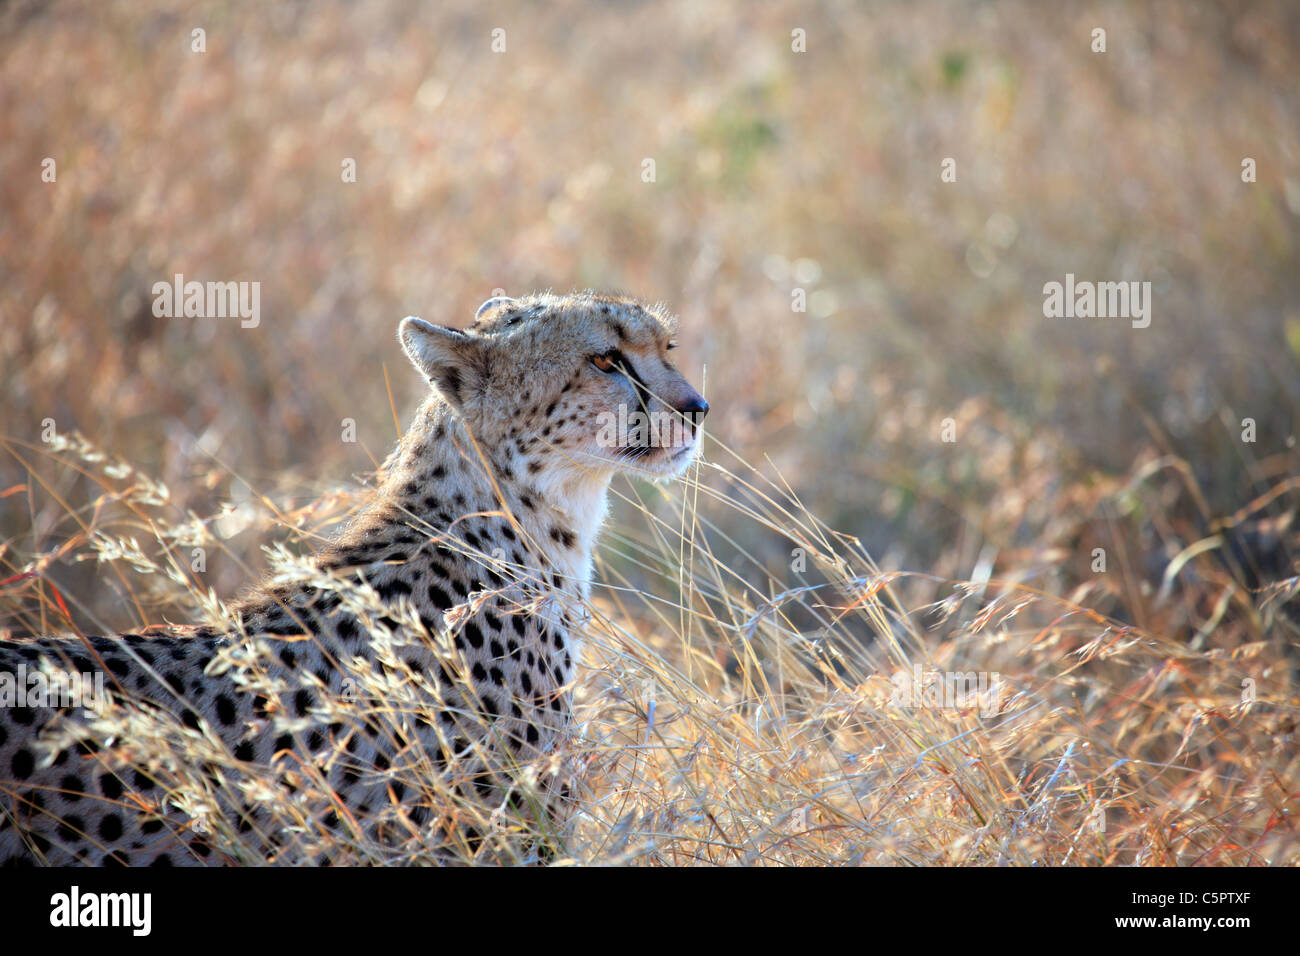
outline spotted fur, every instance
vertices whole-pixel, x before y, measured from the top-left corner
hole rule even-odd
[[[588,294],[488,300],[465,331],[407,318],[398,327],[401,347],[432,388],[388,460],[372,502],[347,530],[293,575],[264,583],[231,607],[236,623],[227,628],[161,627],[111,637],[0,641],[0,674],[41,666],[103,674],[115,704],[174,721],[176,734],[203,734],[228,750],[235,762],[201,769],[221,795],[227,826],[263,834],[274,848],[284,823],[229,781],[230,767],[280,771],[279,784],[294,793],[294,774],[317,774],[333,805],[303,810],[313,823],[345,831],[357,827],[370,839],[398,839],[449,824],[387,772],[397,764],[435,775],[468,765],[466,779],[490,801],[519,801],[520,779],[538,780],[554,820],[554,778],[519,773],[560,750],[569,731],[578,626],[588,599],[593,547],[605,514],[608,482],[620,470],[663,478],[682,472],[699,446],[695,427],[708,406],[668,360],[676,323],[668,313],[621,297]],[[174,768],[133,764],[131,740],[97,738],[84,711],[29,706],[0,708],[0,862],[160,865],[217,862],[204,831],[178,807]],[[612,444],[598,433],[602,414],[655,407],[689,420],[680,443],[656,447],[635,430]],[[410,713],[367,714],[360,688],[387,674],[414,695]]]

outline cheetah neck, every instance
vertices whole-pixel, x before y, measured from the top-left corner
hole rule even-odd
[[[509,513],[533,552],[543,558],[575,593],[585,596],[590,579],[595,542],[608,510],[607,494],[611,472],[553,467],[535,473],[526,468],[527,459],[518,454],[510,455],[474,439],[462,420],[436,395],[427,400],[385,464],[368,525],[402,523],[425,533],[449,531],[456,534],[458,518],[488,512]],[[354,536],[360,545],[365,535]]]

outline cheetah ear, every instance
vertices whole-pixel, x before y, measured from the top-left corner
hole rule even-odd
[[[478,309],[475,314],[475,320],[479,319],[486,313],[496,309],[510,302],[516,301],[512,297],[506,296],[496,296],[485,301]]]
[[[482,344],[480,340],[454,328],[435,325],[417,317],[408,316],[399,324],[398,337],[405,353],[412,363],[453,407],[459,411],[470,397],[480,389],[482,377],[480,355]]]

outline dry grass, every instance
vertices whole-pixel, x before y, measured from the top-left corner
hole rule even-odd
[[[8,3],[0,14],[0,435],[0,625],[21,633],[107,633],[148,622],[215,619],[240,587],[313,547],[351,512],[417,390],[390,337],[402,314],[460,323],[493,288],[621,287],[670,302],[683,316],[682,352],[712,403],[706,461],[691,481],[663,487],[624,482],[600,555],[580,703],[583,809],[572,834],[545,837],[559,857],[586,862],[1296,864],[1299,786],[1296,423],[1300,402],[1300,129],[1289,95],[1300,27],[1288,4],[960,5],[563,5],[563,17],[520,7],[467,12],[389,4],[190,5],[147,2]],[[225,787],[264,785],[292,839],[284,860],[319,851],[328,797],[304,779],[294,797],[178,728],[135,729],[141,760],[196,812],[218,801],[195,758],[226,768]],[[1041,286],[1065,276],[1153,281],[1153,325],[1043,319]],[[262,282],[262,325],[152,318],[149,288],[174,275]],[[893,677],[922,669],[999,675],[989,708],[892,705]],[[476,812],[418,764],[392,771],[413,802],[468,816]],[[428,860],[425,834],[394,845],[334,848],[358,861]],[[218,854],[243,862],[267,858],[263,846],[210,816]],[[387,688],[386,720],[409,712],[406,688]],[[1088,52],[1089,30],[1106,26],[1111,52]],[[510,52],[490,54],[489,30],[506,27]],[[58,159],[58,184],[38,182],[42,157]],[[208,53],[189,53],[191,27],[208,29]],[[788,52],[792,27],[808,30],[809,53]],[[938,183],[944,156],[958,158],[958,183]],[[341,158],[357,158],[359,182],[340,183]],[[1241,157],[1257,158],[1259,182],[1240,182]],[[790,313],[793,287],[807,289],[809,312]],[[488,846],[491,859],[517,859],[510,840]],[[657,183],[641,182],[642,158],[657,159]],[[191,571],[190,548],[207,549],[207,571]],[[339,441],[343,418],[356,420],[358,443]],[[1242,418],[1256,421],[1257,442],[1242,442]]]
[[[557,859],[584,862],[798,864],[829,863],[1275,864],[1297,862],[1294,629],[1286,604],[1300,589],[1297,576],[1249,593],[1210,547],[1187,560],[1203,580],[1145,596],[1136,607],[1151,625],[1125,624],[1095,608],[1114,598],[1098,580],[1049,594],[1033,572],[952,582],[933,575],[881,571],[856,540],[828,529],[787,491],[718,448],[695,477],[673,486],[620,487],[643,521],[610,530],[579,691],[579,739],[559,759],[579,773],[581,809],[572,833],[541,833],[542,842]],[[338,862],[416,863],[436,860],[435,832],[453,820],[498,835],[466,859],[527,862],[517,828],[494,829],[487,812],[457,794],[457,767],[444,776],[415,748],[389,772],[398,795],[377,812],[403,835],[388,845],[330,834],[320,822],[336,805],[314,770],[287,755],[268,769],[242,765],[221,743],[169,720],[119,707],[106,710],[90,726],[95,738],[163,784],[168,801],[194,818],[221,861],[297,862],[328,852]],[[209,521],[177,513],[164,488],[77,439],[64,439],[57,453],[30,449],[32,473],[79,471],[103,490],[93,502],[67,512],[61,559],[93,558],[105,576],[147,604],[165,595],[193,619],[230,625],[221,605],[186,572],[190,547],[222,549]],[[436,715],[427,683],[402,669],[399,644],[415,638],[371,625],[377,652],[400,676],[361,682],[363,708],[341,707],[324,714],[350,726],[370,717],[407,735],[415,714]],[[68,629],[69,600],[45,578],[53,555],[31,562],[2,585],[6,619],[28,634]],[[806,572],[773,573],[747,554],[718,559],[723,515],[781,534]],[[288,515],[269,505],[257,516],[268,533],[312,541],[346,514],[347,495]],[[984,672],[983,693],[936,699],[909,677],[915,671]],[[297,687],[277,685],[236,645],[234,674],[252,691],[286,699]],[[272,812],[273,825],[242,833],[219,809],[251,800]],[[1159,470],[1114,491],[1146,498],[1160,489]],[[324,580],[362,615],[374,595]],[[411,825],[409,809],[423,803],[435,812],[433,828]],[[301,573],[291,552],[279,549],[270,560],[279,572]],[[647,589],[630,584],[627,567],[657,582]],[[282,717],[273,732],[298,732],[303,723]],[[265,841],[277,829],[281,846],[270,850]]]

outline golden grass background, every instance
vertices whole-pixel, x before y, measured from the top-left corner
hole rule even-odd
[[[303,551],[339,526],[421,392],[394,343],[401,315],[463,325],[492,290],[619,288],[668,303],[682,316],[682,367],[711,400],[705,463],[691,482],[665,487],[617,481],[615,517],[604,538],[580,701],[585,807],[559,856],[584,862],[1294,864],[1297,860],[1297,409],[1300,405],[1300,131],[1293,84],[1300,18],[1288,4],[553,4],[186,4],[147,2],[6,3],[0,10],[0,342],[5,453],[0,460],[0,623],[19,634],[106,631],[209,613],[268,566],[265,544]],[[1064,278],[1152,281],[1153,324],[1042,317],[1042,285]],[[150,286],[177,273],[199,280],[260,281],[262,321],[154,318]],[[1000,674],[997,713],[890,706],[890,677],[914,666]],[[45,420],[105,453],[41,438]],[[188,572],[190,547],[208,548],[206,572]],[[1258,183],[1241,182],[1242,157],[1257,160]],[[939,181],[944,157],[957,159],[957,183]],[[808,53],[790,51],[793,28],[807,30]],[[1107,29],[1107,53],[1089,50],[1095,26]],[[57,160],[57,183],[40,182],[43,158]],[[793,288],[807,290],[808,312],[791,312]],[[190,52],[193,28],[206,29],[206,53]],[[339,163],[351,157],[359,181],[342,182]],[[506,53],[491,52],[492,29],[505,29]],[[250,858],[231,833],[228,858]]]

